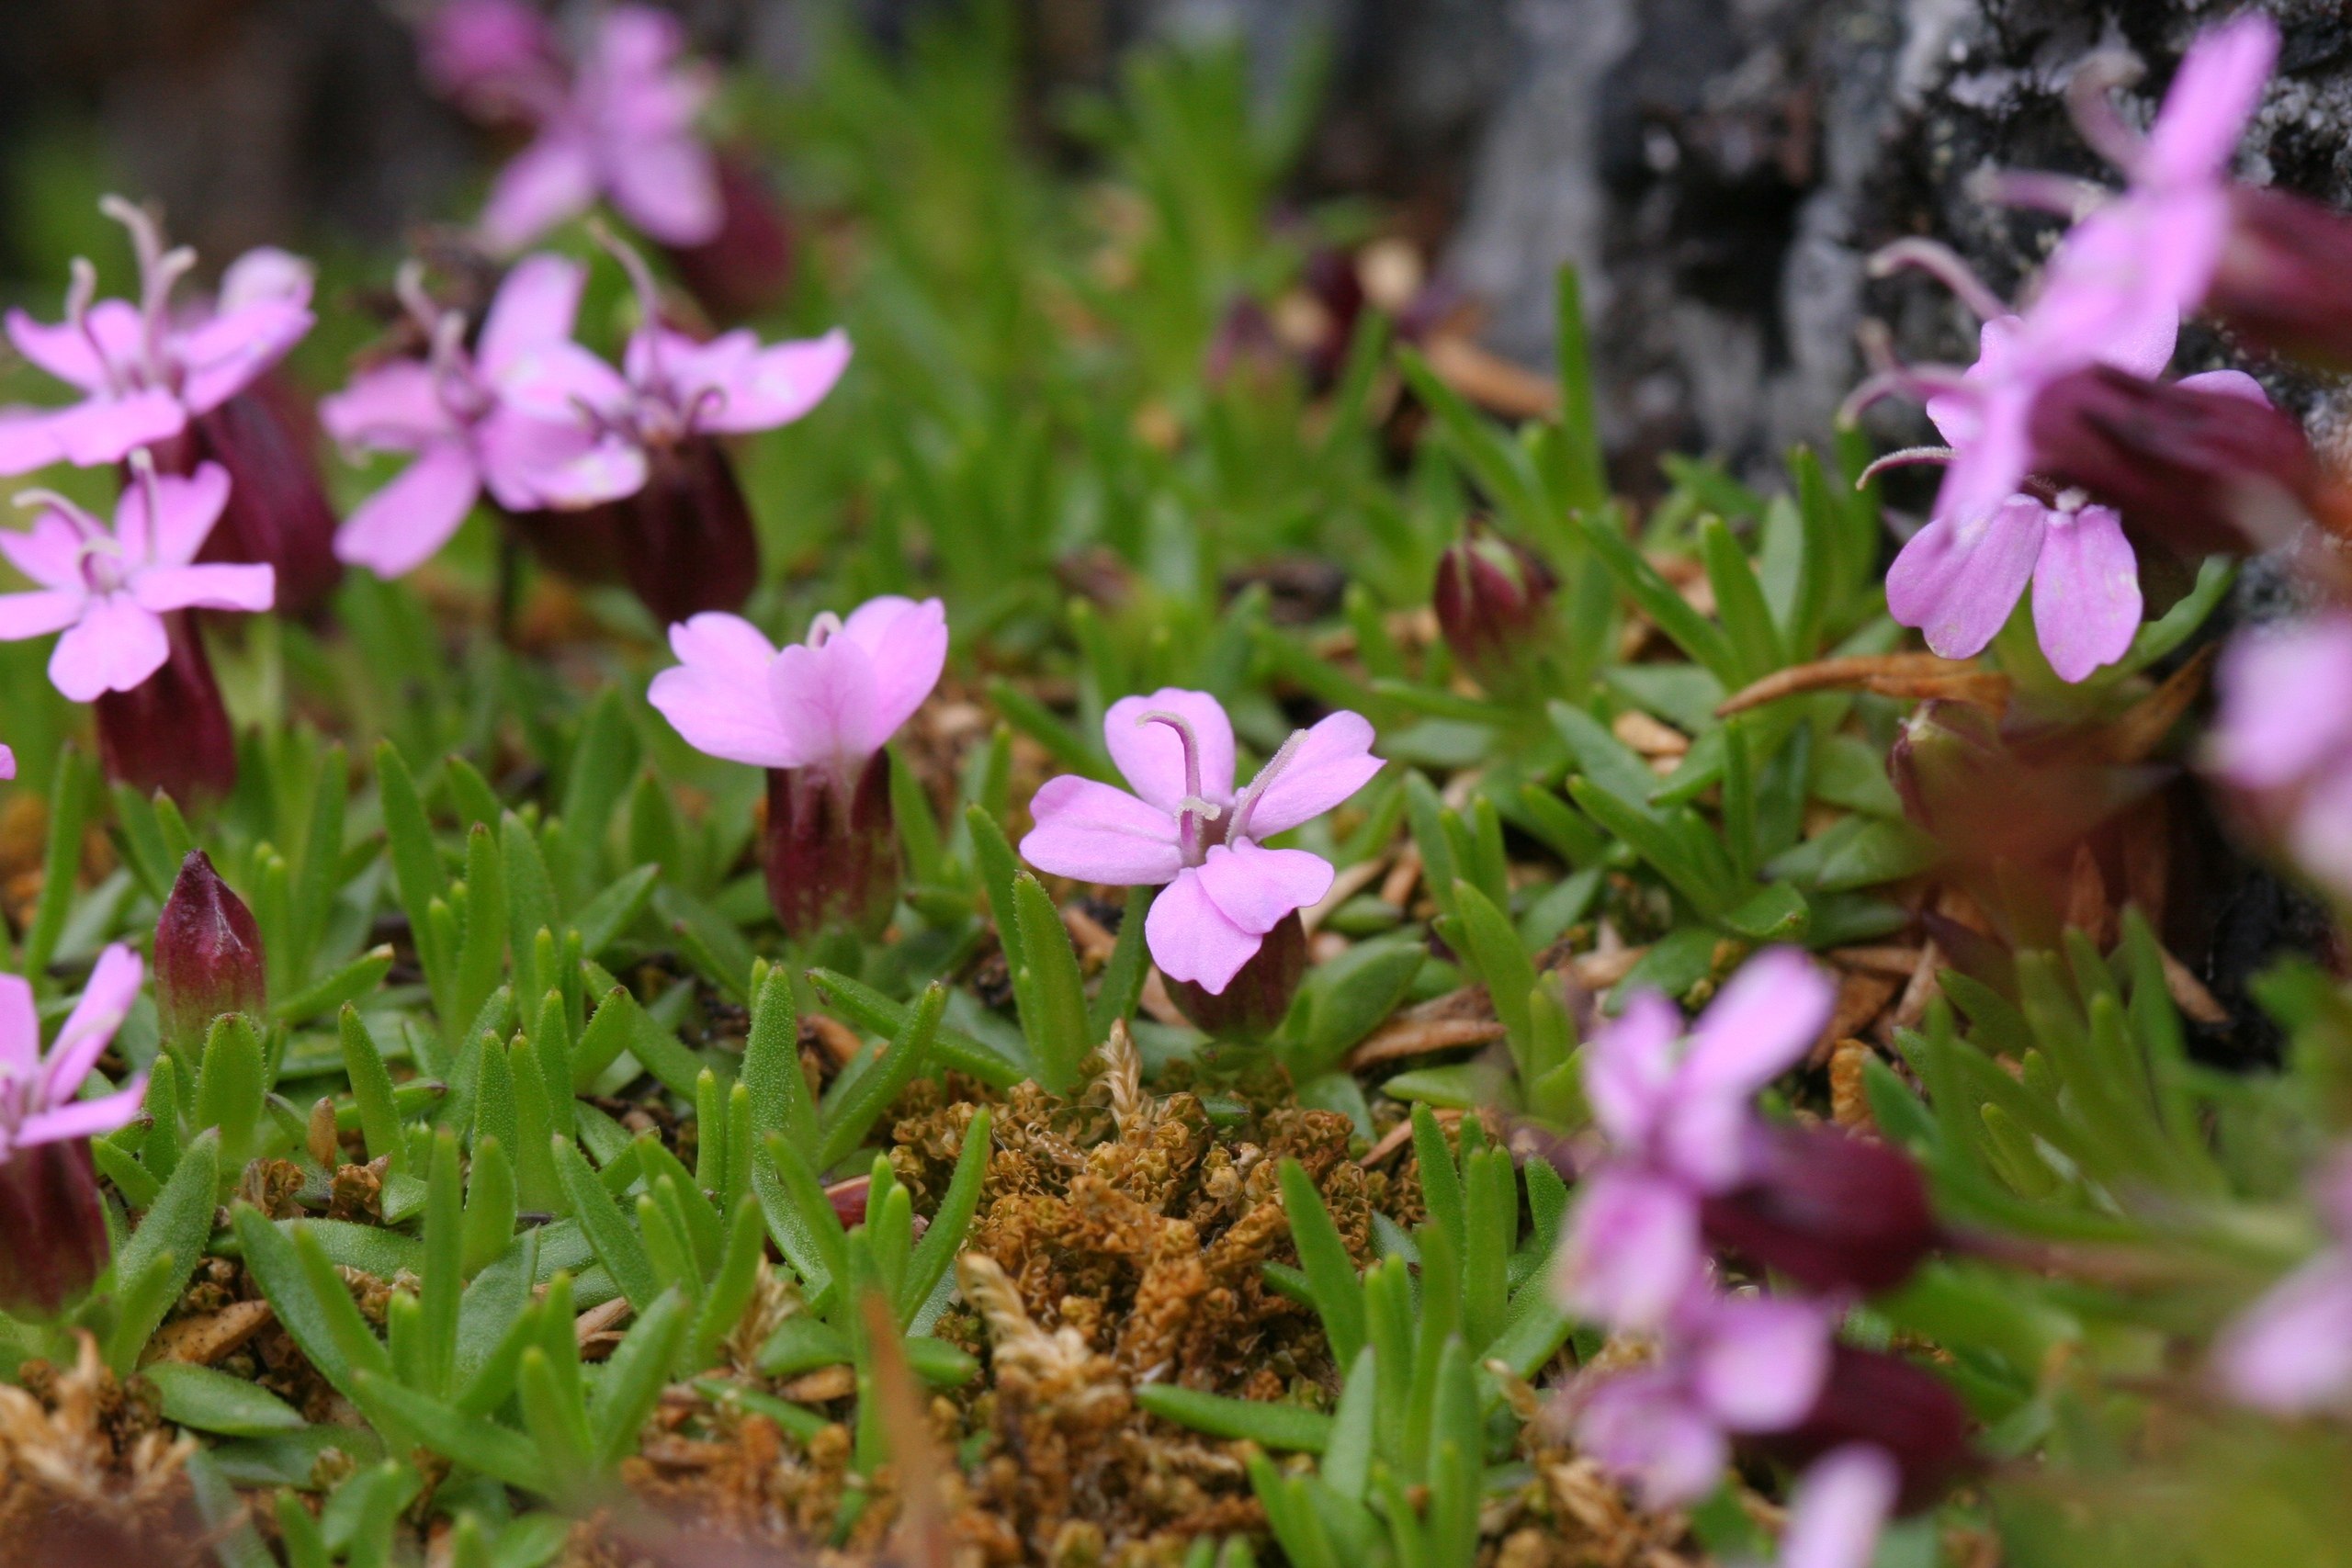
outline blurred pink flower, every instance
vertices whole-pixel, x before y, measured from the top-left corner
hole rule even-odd
[[[141,978],[141,962],[130,947],[117,942],[102,953],[86,986],[44,1059],[32,990],[23,977],[0,974],[0,1162],[6,1162],[16,1151],[49,1143],[88,1137],[119,1129],[138,1113],[144,1092],[144,1074],[117,1091],[91,1100],[74,1097],[135,1001]]]
[[[564,90],[564,73],[555,28],[544,12],[522,0],[445,0],[425,17],[418,31],[423,70],[429,86],[472,113],[489,118],[542,119],[559,108]]]
[[[1238,796],[1234,790],[1235,743],[1229,721],[1217,699],[1206,693],[1167,688],[1113,703],[1104,719],[1105,745],[1134,793],[1071,774],[1047,781],[1030,807],[1035,826],[1020,845],[1024,858],[1049,874],[1114,886],[1170,886],[1151,905],[1145,933],[1153,960],[1170,980],[1194,982],[1211,995],[1219,995],[1282,919],[1324,897],[1335,874],[1328,862],[1306,850],[1264,848],[1262,841],[1344,803],[1378,772],[1372,725],[1359,715],[1340,711],[1292,736]]]
[[[96,299],[97,276],[86,259],[75,258],[62,321],[51,326],[12,310],[6,320],[6,334],[28,361],[85,394],[81,401],[55,411],[13,410],[0,415],[0,474],[22,473],[61,460],[84,467],[119,462],[135,448],[165,441],[247,387],[306,334],[312,323],[307,267],[281,251],[252,252],[229,267],[215,310],[182,316],[171,307],[175,286],[197,263],[186,246],[166,251],[154,217],[118,197],[107,197],[100,208],[130,231],[141,276],[140,300]]]
[[[0,639],[14,640],[62,631],[48,665],[58,691],[75,702],[91,702],[106,692],[131,692],[164,665],[171,648],[164,615],[189,608],[257,612],[270,609],[275,596],[275,570],[266,565],[192,564],[228,501],[229,479],[220,466],[207,463],[187,478],[157,475],[142,457],[132,482],[119,500],[111,530],[73,502],[49,492],[30,491],[18,498],[44,507],[29,532],[0,534],[0,553],[39,586],[34,591],[0,595]]]
[[[682,61],[684,35],[674,17],[648,6],[621,4],[602,15],[566,93],[540,117],[537,138],[497,176],[481,220],[482,237],[494,251],[512,254],[558,224],[589,209],[600,195],[641,231],[662,243],[691,246],[711,240],[721,227],[723,210],[715,160],[696,124],[712,93],[710,75],[698,62]]]
[[[2328,1163],[2313,1194],[2332,1243],[2259,1299],[2226,1329],[2214,1348],[2215,1367],[2224,1390],[2241,1403],[2278,1415],[2300,1415],[2352,1407],[2352,1152],[2344,1152]]]
[[[706,612],[671,628],[669,640],[681,663],[654,676],[648,697],[691,745],[715,757],[771,769],[823,768],[848,784],[929,696],[943,671],[949,639],[942,602],[886,596],[867,601],[843,620],[829,613],[818,616],[805,642],[776,649],[749,622],[727,613]]]
[[[2335,610],[2297,625],[2259,628],[2235,638],[2224,655],[2217,678],[2222,707],[2207,743],[2205,767],[2234,789],[2255,820],[2304,872],[2340,897],[2352,899],[2352,614]]]
[[[1757,1091],[1802,1059],[1829,1019],[1835,989],[1816,966],[1796,950],[1776,947],[1750,958],[1689,1031],[1672,1002],[1653,991],[1637,995],[1588,1044],[1583,1080],[1598,1127],[1610,1142],[1608,1157],[1578,1183],[1579,1197],[1558,1266],[1561,1299],[1575,1312],[1621,1329],[1653,1327],[1672,1312],[1704,1274],[1700,1211],[1703,1199],[1731,1190],[1750,1174],[1761,1153],[1751,1102]]]
[[[12,749],[5,744],[0,744],[0,781],[12,780],[17,776],[17,764]]]
[[[1733,1436],[1782,1431],[1798,1424],[1814,1405],[1829,1373],[1834,1311],[1814,1302],[1719,1293],[1702,1276],[1687,1287],[1660,1327],[1654,1357],[1638,1366],[1593,1373],[1569,1394],[1576,1441],[1599,1464],[1634,1486],[1645,1506],[1668,1509],[1696,1503],[1715,1488],[1729,1460]]]
[[[1901,1483],[1900,1467],[1890,1455],[1871,1444],[1858,1443],[1836,1449],[1814,1461],[1800,1477],[1792,1492],[1778,1559],[1779,1568],[1871,1568],[1881,1533],[1894,1507]]]
[[[424,296],[416,269],[403,269],[401,290],[410,311],[431,335],[430,360],[397,359],[359,373],[346,389],[322,400],[321,416],[329,433],[347,448],[413,452],[417,460],[351,514],[335,539],[338,557],[388,578],[403,574],[428,559],[458,528],[485,489],[508,512],[578,508],[630,493],[644,482],[643,455],[614,433],[594,427],[578,405],[564,406],[556,394],[566,387],[585,394],[602,388],[610,368],[570,340],[585,272],[577,263],[543,254],[526,258],[510,271],[491,304],[475,351],[464,347],[467,322],[461,312],[440,310]],[[524,378],[542,391],[536,413],[513,406],[507,389]]]

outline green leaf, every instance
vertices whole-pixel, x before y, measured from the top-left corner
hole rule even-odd
[[[140,1374],[158,1390],[164,1418],[184,1427],[231,1437],[252,1437],[301,1429],[306,1425],[300,1415],[275,1395],[250,1382],[209,1367],[175,1361],[156,1361],[142,1369]]]
[[[664,1292],[638,1319],[613,1351],[598,1386],[594,1418],[596,1460],[601,1469],[611,1470],[635,1448],[639,1429],[662,1393],[689,1328],[689,1306],[680,1292]]]
[[[390,1079],[379,1049],[356,1008],[346,1003],[341,1011],[338,1028],[342,1055],[358,1111],[363,1136],[370,1160],[389,1157],[391,1169],[405,1170],[407,1151]]]
[[[1454,897],[1469,955],[1486,984],[1498,1019],[1504,1024],[1514,1058],[1525,1071],[1532,1029],[1528,999],[1536,984],[1535,971],[1505,913],[1468,881],[1456,881]]]
[[[904,1030],[910,1009],[861,982],[831,969],[817,968],[808,971],[808,980],[843,1020],[868,1032],[893,1039]],[[1010,1089],[1031,1077],[1024,1065],[1017,1065],[966,1033],[942,1026],[935,1032],[932,1051],[942,1065],[998,1089]]]
[[[913,1251],[896,1306],[901,1326],[910,1324],[950,1269],[977,1209],[984,1187],[992,1137],[992,1112],[981,1106],[967,1128],[951,1179],[924,1235]]]
[[[1753,681],[1780,669],[1789,660],[1752,566],[1723,520],[1710,515],[1702,521],[1700,530],[1701,554],[1724,631],[1730,641],[1746,681]]]
[[[1147,1384],[1135,1389],[1135,1403],[1146,1412],[1214,1436],[1254,1441],[1268,1449],[1322,1453],[1330,1439],[1332,1416],[1297,1405],[1240,1399],[1169,1384]]]
[[[947,997],[946,987],[935,982],[926,987],[898,1037],[826,1110],[816,1161],[819,1170],[827,1169],[858,1146],[866,1134],[926,1063]]]
[[[1091,1042],[1107,1041],[1113,1022],[1133,1017],[1150,969],[1145,932],[1148,910],[1157,890],[1149,887],[1129,888],[1113,953],[1100,977],[1097,991],[1086,1012],[1086,1038]]]
[[[603,1264],[624,1297],[641,1311],[649,1308],[661,1292],[643,1244],[619,1205],[591,1170],[576,1145],[567,1138],[551,1137],[548,1143],[563,1190],[599,1262]]]
[[[1362,1287],[1355,1266],[1311,1178],[1296,1159],[1285,1158],[1278,1170],[1281,1193],[1295,1246],[1317,1307],[1334,1359],[1350,1365],[1366,1342],[1367,1332]]]
[[[356,1374],[356,1386],[362,1409],[375,1407],[393,1416],[442,1454],[459,1464],[526,1492],[549,1495],[555,1489],[538,1449],[529,1438],[494,1422],[463,1413],[419,1393],[401,1387],[385,1373],[364,1371]]]
[[[1014,877],[1012,897],[1026,985],[1016,985],[1022,1021],[1038,1085],[1051,1093],[1067,1097],[1077,1085],[1080,1063],[1093,1043],[1089,1032],[1081,975],[1074,947],[1049,895],[1036,877],[1024,872]]]
[[[251,1021],[240,1012],[216,1017],[209,1032],[199,1069],[196,1094],[195,1126],[219,1129],[220,1162],[232,1174],[242,1171],[251,1155],[266,1094],[264,1049]]]
[[[175,1303],[206,1252],[218,1198],[220,1140],[218,1133],[207,1130],[187,1145],[158,1197],[119,1252],[114,1268],[117,1280],[136,1288],[137,1301],[124,1300],[107,1342],[107,1362],[119,1375],[128,1373],[166,1312]],[[165,1288],[154,1290],[153,1279],[161,1278]]]
[[[1627,597],[1685,654],[1710,671],[1731,690],[1743,684],[1744,664],[1723,629],[1699,614],[1671,583],[1642,556],[1609,513],[1600,512],[1578,517],[1577,527],[1590,548]]]

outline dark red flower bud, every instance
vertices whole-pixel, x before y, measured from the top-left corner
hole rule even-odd
[[[870,757],[854,781],[843,781],[827,766],[768,771],[765,871],[771,902],[786,934],[797,941],[809,939],[831,928],[845,928],[869,937],[879,933],[897,901],[900,863],[886,752]]]
[[[133,691],[102,693],[94,703],[101,758],[107,777],[145,792],[161,789],[183,804],[225,795],[234,786],[237,768],[235,741],[226,709],[198,630],[187,612],[175,612],[164,616],[170,648],[166,662]]]
[[[1702,1220],[1708,1241],[1815,1291],[1875,1293],[1902,1283],[1938,1243],[1939,1234],[1917,1166],[1907,1155],[1887,1145],[1826,1127],[1772,1126],[1761,1134],[1755,1174],[1745,1184],[1702,1202]]]
[[[30,1319],[49,1318],[89,1288],[108,1263],[108,1235],[86,1139],[72,1139],[0,1150],[0,1313]]]
[[[666,626],[707,610],[739,611],[757,584],[760,555],[752,516],[725,448],[712,437],[696,435],[673,445],[650,447],[646,484],[635,494],[581,513],[552,519],[559,528],[577,521],[589,530],[609,526],[622,575],[657,621]]]
[[[1441,556],[1432,590],[1433,607],[1441,630],[1458,661],[1491,691],[1505,695],[1539,685],[1552,632],[1552,600],[1558,581],[1547,563],[1531,548],[1474,523],[1468,533]]]
[[[1814,1407],[1795,1427],[1758,1438],[1756,1447],[1790,1466],[1801,1468],[1825,1453],[1851,1443],[1870,1444],[1886,1452],[1898,1465],[1901,1480],[1896,1509],[1908,1515],[1933,1506],[1973,1463],[1969,1448],[1970,1417],[1958,1397],[1942,1379],[1901,1357],[1839,1345],[1833,1349],[1830,1371]]]
[[[788,215],[771,186],[749,160],[733,151],[720,151],[715,160],[722,212],[720,228],[712,238],[696,246],[669,249],[667,254],[681,280],[710,316],[728,322],[758,315],[780,302],[789,288],[794,271],[793,233]]]
[[[2331,492],[2300,423],[2252,395],[2251,382],[2231,376],[2245,394],[2187,382],[2155,382],[2103,366],[2059,377],[2036,398],[2029,423],[2035,470],[2060,487],[2080,489],[2091,499],[2115,507],[2132,526],[2166,541],[2185,555],[2267,548],[2290,539],[2306,515],[2329,519],[2344,503]]]
[[[187,856],[159,918],[154,944],[154,971],[158,1008],[166,1039],[198,1049],[218,1016],[240,1012],[260,1020],[266,1004],[266,958],[261,935],[249,908],[219,876],[206,852],[197,849]]]
[[[341,580],[342,567],[333,548],[338,521],[325,495],[313,457],[314,442],[303,438],[308,420],[289,416],[289,400],[274,378],[266,378],[192,422],[186,472],[208,458],[220,463],[232,480],[226,507],[198,557],[199,560],[269,564],[276,571],[276,611],[298,618],[322,605]]]
[[[1217,1039],[1250,1042],[1265,1039],[1283,1024],[1304,975],[1307,957],[1306,933],[1298,914],[1294,910],[1263,937],[1260,948],[1230,979],[1222,992],[1211,994],[1194,981],[1167,980],[1169,997],[1187,1019],[1204,1032]]]
[[[2231,223],[2203,308],[2260,347],[2336,369],[2352,369],[2352,293],[2346,293],[2346,279],[2352,276],[2352,219],[2321,205],[2277,190],[2237,186],[2231,188]]]

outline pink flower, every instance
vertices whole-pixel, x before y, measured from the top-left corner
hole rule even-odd
[[[1638,994],[1588,1045],[1583,1082],[1598,1125],[1611,1145],[1607,1159],[1578,1184],[1579,1199],[1560,1259],[1559,1290],[1571,1310],[1620,1328],[1653,1327],[1676,1307],[1704,1272],[1700,1211],[1704,1198],[1730,1191],[1751,1175],[1762,1156],[1750,1102],[1758,1090],[1803,1057],[1829,1020],[1835,990],[1812,962],[1792,949],[1767,949],[1747,962],[1688,1032],[1672,1002],[1656,993]]]
[[[164,615],[189,608],[259,612],[272,607],[276,575],[268,566],[192,563],[227,503],[229,483],[225,470],[209,462],[187,479],[157,475],[143,459],[136,464],[136,479],[119,500],[111,530],[65,498],[35,491],[18,498],[45,507],[28,533],[0,535],[0,553],[39,586],[35,591],[0,596],[0,639],[14,640],[62,631],[49,663],[50,677],[62,694],[76,702],[91,702],[106,692],[130,692],[163,667],[171,650]]]
[[[2275,837],[2301,869],[2343,897],[2352,898],[2352,614],[2335,611],[2293,626],[2262,628],[2236,638],[2225,654],[2218,676],[2222,710],[2208,740],[2205,766],[2235,789],[2257,824]]]
[[[1603,1467],[1634,1485],[1645,1506],[1667,1509],[1693,1504],[1713,1491],[1729,1460],[1732,1436],[1781,1431],[1799,1424],[1816,1401],[1830,1371],[1833,1314],[1818,1303],[1751,1295],[1726,1296],[1701,1277],[1681,1295],[1661,1330],[1653,1359],[1630,1369],[1596,1373],[1570,1395],[1577,1445]]]
[[[534,255],[514,265],[492,299],[475,352],[467,352],[463,314],[437,310],[423,294],[418,270],[404,268],[400,288],[410,311],[431,334],[430,360],[394,360],[356,375],[347,389],[322,400],[320,412],[329,433],[348,448],[413,452],[417,460],[348,517],[335,540],[338,557],[388,578],[403,574],[428,559],[458,528],[485,489],[508,512],[579,508],[630,493],[644,482],[643,456],[612,432],[595,429],[575,404],[566,413],[555,398],[558,388],[600,389],[610,369],[570,340],[585,272],[577,264],[551,255]],[[536,412],[516,408],[507,398],[509,384],[526,378],[543,393]]]
[[[2214,1351],[2215,1367],[2225,1391],[2241,1403],[2278,1415],[2293,1416],[2352,1407],[2352,1154],[2338,1153],[2320,1182],[2316,1196],[2324,1223],[2334,1237],[2334,1243],[2265,1294],[2222,1333]]]
[[[556,31],[541,10],[520,0],[445,0],[420,24],[419,38],[423,72],[430,87],[475,114],[492,118],[518,117],[536,120],[554,111],[560,102],[565,85]]]
[[[805,642],[776,649],[751,623],[727,613],[706,612],[671,628],[669,640],[681,663],[654,676],[648,697],[689,743],[711,756],[771,769],[824,768],[848,783],[922,705],[941,676],[949,642],[942,602],[886,596],[865,602],[844,621],[829,613],[818,616]]]
[[[17,775],[17,764],[12,749],[4,744],[0,744],[0,781],[13,780]]]
[[[119,942],[104,950],[85,989],[44,1059],[40,1047],[38,1018],[30,986],[20,976],[0,975],[0,1163],[22,1148],[101,1134],[123,1126],[138,1113],[144,1093],[144,1074],[119,1090],[95,1100],[80,1100],[74,1097],[127,1014],[141,987],[141,964],[134,951]]]
[[[1147,697],[1129,696],[1112,705],[1104,719],[1105,744],[1133,794],[1073,774],[1052,779],[1038,790],[1030,807],[1035,826],[1020,845],[1024,858],[1049,874],[1112,886],[1169,886],[1151,906],[1145,934],[1154,961],[1168,979],[1196,983],[1210,995],[1220,995],[1278,923],[1324,896],[1335,874],[1329,863],[1308,851],[1264,848],[1262,841],[1337,807],[1364,786],[1382,765],[1369,751],[1375,737],[1370,722],[1351,712],[1336,713],[1291,736],[1244,791],[1234,790],[1235,743],[1228,717],[1215,697],[1204,693],[1165,687]]]
[[[13,411],[0,418],[0,473],[17,474],[61,460],[85,467],[119,462],[135,448],[167,440],[252,383],[305,335],[312,323],[307,269],[293,287],[283,251],[253,252],[230,266],[216,310],[193,318],[175,316],[170,298],[178,280],[197,264],[186,246],[166,252],[154,218],[119,197],[107,197],[100,208],[130,231],[142,283],[140,301],[96,300],[96,270],[77,257],[61,324],[40,323],[20,310],[9,311],[5,330],[26,359],[84,393],[82,401],[56,411]]]
[[[1870,1568],[1883,1525],[1894,1510],[1901,1483],[1900,1467],[1885,1451],[1867,1443],[1854,1443],[1832,1450],[1815,1461],[1798,1480],[1792,1497],[1779,1556],[1779,1568]]]
[[[712,239],[724,217],[715,162],[695,125],[713,91],[707,72],[697,64],[680,62],[685,41],[676,19],[651,6],[622,4],[604,15],[566,94],[542,118],[537,140],[503,170],[492,188],[481,222],[484,241],[501,254],[517,251],[555,225],[589,209],[600,194],[643,232],[664,244],[695,245]]]

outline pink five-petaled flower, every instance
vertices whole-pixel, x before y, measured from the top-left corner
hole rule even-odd
[[[1654,1359],[1638,1366],[1593,1373],[1570,1395],[1577,1444],[1604,1468],[1634,1485],[1645,1506],[1658,1509],[1688,1506],[1713,1491],[1729,1460],[1732,1436],[1781,1431],[1799,1423],[1815,1402],[1829,1373],[1834,1312],[1816,1302],[1722,1293],[1702,1274],[1686,1288],[1661,1325]]]
[[[1216,698],[1205,693],[1165,688],[1113,703],[1103,721],[1106,748],[1134,793],[1072,774],[1051,779],[1038,790],[1030,807],[1035,826],[1021,843],[1022,855],[1048,874],[1114,886],[1168,886],[1149,908],[1145,934],[1153,960],[1166,976],[1219,996],[1281,921],[1324,897],[1335,875],[1329,863],[1308,851],[1263,848],[1263,840],[1340,806],[1370,781],[1382,763],[1369,753],[1375,736],[1369,721],[1351,712],[1334,713],[1289,738],[1245,790],[1234,791],[1235,741],[1228,718]]]
[[[2341,898],[2352,900],[2352,615],[2337,610],[2295,626],[2259,628],[2233,642],[2218,671],[2222,711],[2208,740],[2205,766],[2234,789],[2254,819],[2307,874]]]
[[[2352,1149],[2334,1156],[2316,1184],[2315,1200],[2333,1243],[2261,1297],[2225,1330],[2215,1348],[2215,1366],[2224,1389],[2239,1402],[2278,1415],[2301,1415],[2352,1408]]]
[[[713,92],[707,70],[681,60],[685,41],[676,18],[649,6],[621,5],[604,14],[565,93],[542,117],[537,139],[500,174],[481,220],[483,238],[495,252],[516,252],[550,228],[590,209],[600,194],[643,233],[665,244],[693,246],[717,235],[725,215],[715,160],[695,124]]]
[[[255,612],[270,609],[275,596],[274,569],[265,565],[192,564],[229,498],[229,479],[219,466],[207,463],[187,478],[157,475],[142,458],[117,506],[112,530],[65,498],[36,491],[18,498],[45,507],[28,532],[0,534],[0,553],[40,586],[31,592],[0,595],[0,640],[14,640],[62,631],[48,667],[60,693],[79,703],[137,688],[164,666],[171,651],[165,615],[191,608]]]
[[[104,952],[44,1061],[33,994],[24,978],[0,975],[0,1313],[38,1318],[51,1315],[93,1285],[107,1263],[107,1227],[86,1140],[123,1126],[140,1112],[144,1079],[96,1099],[75,1097],[130,1007],[140,985],[141,964],[132,950],[117,943]]]
[[[1589,1043],[1584,1075],[1585,1090],[1611,1148],[1605,1160],[1579,1182],[1580,1196],[1560,1258],[1559,1291],[1569,1309],[1620,1329],[1646,1328],[1662,1322],[1704,1274],[1700,1211],[1704,1199],[1731,1190],[1750,1175],[1761,1155],[1750,1102],[1757,1091],[1804,1056],[1829,1019],[1835,988],[1802,953],[1784,948],[1766,950],[1747,962],[1688,1032],[1674,1004],[1657,993],[1640,993]]]
[[[130,231],[141,276],[140,300],[96,299],[96,274],[86,259],[75,258],[63,321],[51,326],[15,310],[6,316],[6,334],[28,360],[85,394],[76,404],[54,411],[12,411],[0,416],[0,474],[22,473],[61,459],[83,467],[119,462],[135,448],[166,441],[249,386],[305,335],[312,323],[305,276],[300,290],[258,286],[261,276],[282,281],[287,256],[280,251],[255,252],[232,264],[224,278],[218,310],[194,317],[175,316],[170,299],[175,285],[197,263],[186,246],[166,251],[153,216],[118,197],[107,197],[101,209]]]
[[[408,310],[431,339],[428,360],[395,359],[360,373],[345,390],[322,400],[320,413],[329,433],[347,448],[414,453],[416,461],[352,513],[335,539],[337,556],[388,578],[404,574],[433,556],[457,531],[484,490],[508,512],[582,507],[629,493],[644,481],[642,456],[611,433],[594,429],[576,408],[566,418],[518,410],[505,397],[508,380],[526,373],[543,387],[594,374],[579,367],[594,358],[569,339],[585,274],[577,264],[551,255],[534,255],[514,265],[488,309],[477,350],[467,352],[463,313],[437,309],[424,294],[419,268],[403,267],[399,288]]]

